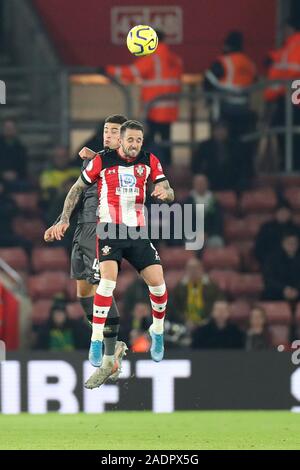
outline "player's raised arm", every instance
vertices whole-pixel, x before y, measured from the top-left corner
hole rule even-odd
[[[91,160],[88,165],[84,170],[81,175],[72,187],[66,197],[63,210],[60,221],[55,226],[53,230],[53,234],[56,240],[61,240],[69,226],[70,222],[70,218],[73,211],[75,207],[78,202],[81,195],[85,189],[92,184],[96,182],[99,177],[102,167],[102,162],[101,157],[98,153],[93,160]]]
[[[65,199],[63,211],[61,215],[60,221],[53,227],[52,234],[56,240],[60,240],[64,235],[70,224],[70,218],[74,209],[78,202],[82,193],[90,185],[83,181],[82,177],[80,176],[73,186],[72,186]]]
[[[173,202],[174,200],[174,190],[171,188],[168,180],[163,180],[165,181],[158,182],[155,184],[155,188],[151,195],[159,199],[164,202]]]

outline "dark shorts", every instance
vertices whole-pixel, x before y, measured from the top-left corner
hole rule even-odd
[[[99,270],[99,265],[96,252],[96,224],[90,223],[83,224],[78,224],[74,235],[72,248],[71,261],[71,278],[78,280],[85,280],[90,284],[98,284],[100,279]]]
[[[139,238],[135,240],[128,239],[124,240],[116,239],[98,239],[98,256],[99,262],[110,260],[118,261],[119,270],[124,257],[138,272],[151,265],[161,265],[160,258],[156,249],[149,239]]]

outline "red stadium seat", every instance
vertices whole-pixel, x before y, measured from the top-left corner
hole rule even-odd
[[[66,292],[67,296],[70,301],[76,301],[77,299],[77,291],[76,280],[74,279],[68,279],[66,285]]]
[[[165,271],[164,276],[165,281],[167,288],[169,292],[173,290],[182,279],[184,276],[184,270],[179,270],[175,269],[177,270],[169,270]]]
[[[187,250],[182,247],[171,247],[169,248],[164,248],[159,251],[162,263],[165,269],[174,269],[178,268],[179,269],[183,268],[188,260],[195,257],[195,253],[191,250]]]
[[[230,293],[235,297],[241,296],[254,297],[259,298],[264,288],[263,278],[262,278],[261,274],[239,274],[234,278],[232,279],[229,288]]]
[[[69,258],[64,248],[50,248],[46,247],[44,248],[35,248],[32,253],[32,264],[33,268],[36,273],[43,271],[69,271]]]
[[[245,191],[242,196],[241,200],[240,207],[243,213],[252,212],[269,212],[275,209],[277,204],[277,199],[275,191],[269,188],[264,189],[260,189],[252,191]]]
[[[68,303],[66,309],[68,318],[72,320],[77,320],[85,317],[85,315],[82,307],[80,303],[79,302],[75,302],[73,303]]]
[[[224,229],[225,237],[228,242],[234,241],[251,240],[256,236],[262,224],[272,219],[272,214],[251,214],[241,219],[235,218],[231,218],[225,219]]]
[[[36,192],[31,192],[29,193],[12,193],[12,195],[11,195],[17,206],[22,212],[27,212],[33,214],[37,214],[40,212],[39,207],[39,194]]]
[[[256,181],[255,179],[257,187],[262,188],[271,187],[273,188],[279,185],[280,184],[281,177],[275,174],[263,174],[265,175],[261,175],[257,176]]]
[[[216,268],[221,269],[231,269],[238,270],[240,266],[240,257],[237,249],[233,246],[230,246],[222,248],[206,248],[203,255],[203,261],[205,266],[208,270]]]
[[[248,323],[250,311],[250,306],[248,302],[244,300],[236,300],[235,302],[231,303],[230,308],[230,320],[242,327],[246,327]]]
[[[33,242],[37,241],[41,242],[43,239],[44,232],[46,229],[45,225],[41,219],[26,218],[18,217],[13,220],[13,228],[15,233],[21,237],[25,238],[25,239]]]
[[[246,240],[242,242],[236,242],[235,245],[237,248],[241,256],[242,260],[243,269],[247,272],[257,272],[260,270],[260,266],[258,262],[255,257],[253,250],[254,246],[254,242],[252,241]]]
[[[28,271],[29,269],[29,262],[28,257],[26,253],[22,248],[16,248],[18,247],[14,248],[1,248],[0,251],[0,258],[2,259],[10,266],[14,269],[18,271]]]
[[[40,274],[36,275],[30,276],[28,280],[28,288],[30,296],[34,299],[44,298],[48,299],[57,294],[65,293],[67,280],[68,278],[67,274],[63,272],[56,272],[44,272]]]
[[[282,187],[289,188],[300,186],[300,175],[283,175],[281,176],[280,177],[280,184]]]
[[[210,271],[209,275],[211,280],[218,285],[218,286],[222,291],[227,292],[229,291],[231,283],[238,277],[238,273],[236,271],[228,270],[219,270],[215,269],[215,270]]]
[[[289,341],[289,337],[290,331],[289,327],[285,325],[270,325],[269,328],[270,333],[271,337],[272,344],[275,348],[279,345],[288,345]]]
[[[273,301],[275,302],[269,301],[271,302],[260,302],[259,305],[263,307],[266,312],[267,317],[269,324],[284,325],[291,325],[292,316],[289,304],[283,301]]]
[[[218,202],[225,211],[233,213],[236,211],[237,207],[237,197],[235,192],[233,191],[219,191],[214,193]]]
[[[37,300],[37,301],[33,303],[31,318],[32,319],[32,323],[36,325],[40,324],[48,320],[50,314],[50,310],[52,305],[52,300],[47,299],[43,300]]]
[[[299,210],[300,208],[300,188],[298,187],[290,187],[285,190],[284,195],[287,200],[292,208],[292,209]]]

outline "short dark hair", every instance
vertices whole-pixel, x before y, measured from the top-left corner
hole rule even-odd
[[[120,114],[117,114],[109,116],[105,119],[104,124],[109,123],[119,124],[121,125],[125,123],[129,119],[125,116]]]
[[[134,120],[129,120],[127,121],[121,125],[120,132],[121,135],[125,133],[126,129],[133,129],[142,131],[143,135],[144,133],[144,128],[142,124],[138,121]]]

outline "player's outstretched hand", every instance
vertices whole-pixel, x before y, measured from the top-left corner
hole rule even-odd
[[[65,233],[69,227],[70,224],[69,223],[65,223],[59,222],[54,226],[53,231],[53,233],[56,240],[60,240],[64,237]]]
[[[168,199],[168,192],[165,188],[159,187],[157,186],[151,194],[151,196],[155,197],[160,200],[163,201],[164,201]]]
[[[45,232],[44,235],[44,241],[47,242],[53,242],[55,239],[53,232],[54,226],[49,227]]]
[[[83,147],[80,151],[79,154],[80,158],[84,160],[89,159],[93,159],[95,157],[96,153],[87,147]]]

